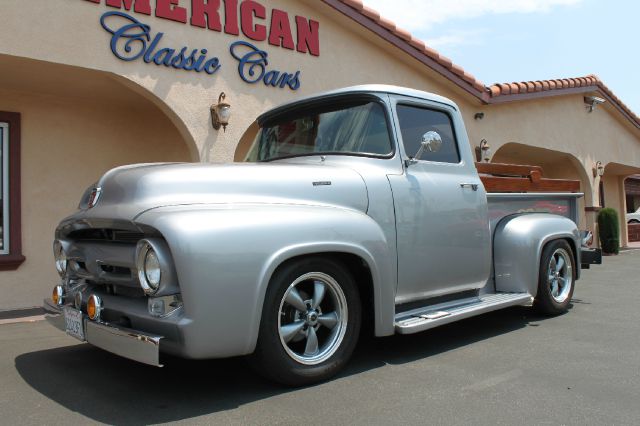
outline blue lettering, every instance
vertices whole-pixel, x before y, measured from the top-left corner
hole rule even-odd
[[[181,69],[186,71],[205,72],[210,75],[214,74],[221,66],[218,57],[207,58],[208,49],[195,49],[187,56],[188,47],[184,47],[179,50],[171,48],[162,48],[156,51],[164,35],[163,33],[158,33],[152,38],[150,26],[142,23],[133,17],[123,12],[114,11],[104,13],[100,20],[102,27],[112,35],[110,43],[111,50],[116,57],[124,61],[132,61],[142,58],[145,63]],[[119,23],[120,27],[110,24]]]
[[[300,89],[300,70],[294,74],[290,74],[275,70],[271,70],[267,71],[268,61],[268,53],[261,50],[253,44],[243,41],[234,42],[230,47],[230,53],[238,62],[238,71],[242,80],[250,84],[254,84],[261,81],[268,86],[284,88],[287,86],[294,91]]]
[[[230,48],[231,55],[239,62],[238,70],[241,78],[246,82],[252,84],[256,83],[264,78],[265,71],[268,64],[267,56],[268,57],[267,52],[259,50],[258,48],[250,43],[243,41],[239,41],[232,44]],[[249,48],[250,51],[241,56],[237,52],[238,47],[244,47]]]

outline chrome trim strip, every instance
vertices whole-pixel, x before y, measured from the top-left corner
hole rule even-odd
[[[126,328],[121,328],[102,323],[91,321],[87,318],[85,321],[85,333],[87,342],[95,346],[120,356],[146,364],[159,367],[163,367],[159,362],[159,347],[162,336],[158,336],[142,334],[138,331]]]
[[[155,335],[145,334],[136,330],[116,326],[105,323],[101,323],[89,320],[87,316],[83,314],[84,320],[84,327],[86,341],[94,346],[123,357],[149,365],[160,367],[164,366],[159,363],[160,349],[160,340],[164,337]],[[45,299],[43,305],[46,312],[45,317],[49,323],[61,331],[66,332],[65,322],[62,308],[54,305],[52,299]]]

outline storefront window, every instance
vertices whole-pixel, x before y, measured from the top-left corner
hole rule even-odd
[[[21,237],[20,165],[20,147],[21,125],[19,113],[7,112],[0,111],[0,271],[17,269],[25,259],[22,254]]]

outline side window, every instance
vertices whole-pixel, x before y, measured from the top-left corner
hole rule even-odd
[[[422,155],[421,160],[437,162],[452,163],[460,163],[460,157],[451,119],[449,115],[443,112],[435,110],[406,105],[397,105],[397,112],[405,151],[409,157],[416,154],[420,147],[422,136],[429,131],[435,131],[440,134],[443,142],[441,150],[437,152],[426,152]]]

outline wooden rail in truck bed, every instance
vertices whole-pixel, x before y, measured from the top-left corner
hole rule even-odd
[[[576,180],[556,179],[543,178],[543,171],[541,167],[537,166],[504,164],[498,163],[476,163],[477,170],[485,188],[488,193],[519,192],[580,192],[580,181]]]

